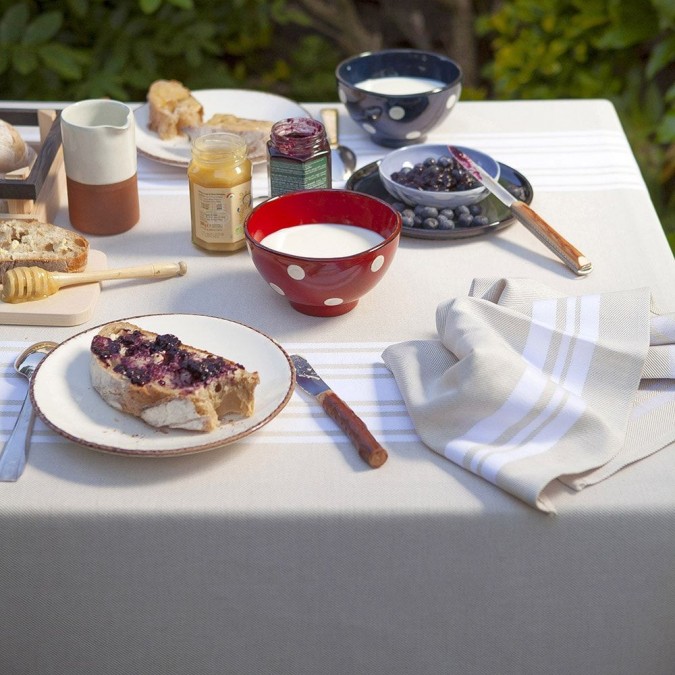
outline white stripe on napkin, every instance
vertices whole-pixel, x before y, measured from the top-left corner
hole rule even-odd
[[[459,439],[455,439],[446,446],[445,453],[448,458],[491,481],[496,481],[498,471],[508,462],[546,452],[575,424],[586,408],[581,396],[598,336],[599,322],[599,295],[585,297],[535,301],[532,308],[532,321],[522,357],[528,364],[520,380],[501,408],[494,414],[483,419]],[[550,354],[559,304],[565,308],[565,323],[555,359]],[[548,379],[561,385],[547,403],[541,404]],[[549,378],[541,374],[547,360],[555,360]],[[517,430],[536,409],[541,410],[535,418],[514,434],[510,430]],[[527,439],[527,447],[521,446]]]

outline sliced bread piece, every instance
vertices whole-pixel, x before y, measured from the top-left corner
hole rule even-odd
[[[184,130],[193,142],[196,137],[209,133],[220,132],[227,132],[236,134],[242,137],[247,146],[248,156],[252,161],[258,161],[266,158],[267,145],[274,122],[269,121],[241,118],[235,115],[216,113],[209,118],[203,125],[197,127],[187,126]]]
[[[93,339],[91,346],[90,374],[93,387],[110,406],[140,418],[153,427],[166,427],[208,432],[217,428],[225,415],[248,417],[254,413],[254,391],[259,381],[259,373],[247,371],[242,365],[205,351],[184,344],[172,334],[159,335],[127,322],[114,322],[103,327]]]
[[[30,219],[9,219],[0,221],[0,278],[7,270],[21,266],[36,266],[53,272],[76,272],[83,271],[88,263],[89,241],[79,233],[52,224]]]
[[[147,96],[149,107],[149,128],[157,133],[162,140],[167,140],[182,135],[184,128],[201,125],[203,118],[203,107],[192,95],[191,91],[180,82],[176,80],[157,80],[151,84]]]

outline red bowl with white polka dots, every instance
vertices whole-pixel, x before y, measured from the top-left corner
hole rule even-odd
[[[246,221],[245,232],[248,250],[259,273],[275,292],[287,298],[293,308],[308,315],[328,317],[347,313],[356,306],[360,298],[376,286],[389,268],[399,244],[401,229],[401,216],[394,208],[380,199],[352,191],[332,189],[320,189],[293,192],[269,199],[253,209]]]

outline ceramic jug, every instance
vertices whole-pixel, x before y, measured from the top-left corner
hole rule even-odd
[[[131,109],[121,102],[104,99],[94,99],[77,102],[67,107],[61,113],[61,127],[67,187],[69,218],[74,228],[83,232],[98,235],[116,234],[127,231],[137,223],[140,217],[137,180],[137,157],[135,137],[135,121]]]

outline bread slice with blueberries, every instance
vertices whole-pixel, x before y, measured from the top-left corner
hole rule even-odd
[[[255,405],[255,389],[260,380],[258,373],[247,371],[244,366],[206,351],[184,344],[174,335],[153,333],[128,322],[120,321],[103,326],[91,342],[90,374],[93,387],[108,404],[121,411],[138,417],[153,427],[208,432],[218,428],[225,417],[248,417],[253,414]]]

